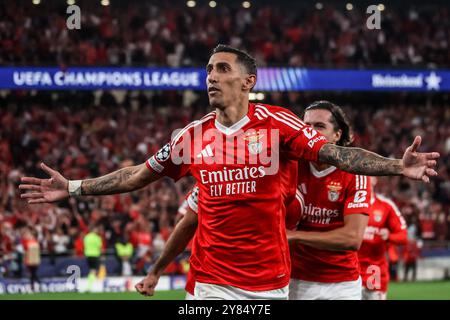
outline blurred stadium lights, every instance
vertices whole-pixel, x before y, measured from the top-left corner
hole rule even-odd
[[[315,6],[317,10],[322,10],[323,8],[323,4],[319,2],[315,4]]]
[[[32,0],[32,3],[35,5],[39,5],[41,1],[39,0]]]
[[[250,8],[251,4],[249,1],[245,1],[243,2],[242,3],[242,7],[247,9]]]
[[[108,0],[101,0],[101,5],[104,6],[109,6],[110,5],[110,1]]]
[[[380,11],[384,11],[385,9],[385,8],[384,4],[379,4],[378,7],[379,12]]]
[[[261,92],[256,93],[254,92],[250,92],[249,95],[249,99],[250,101],[254,101],[256,100],[260,101],[265,99],[265,94]]]
[[[67,5],[74,5],[75,4],[75,0],[67,0]]]
[[[353,10],[353,4],[351,3],[347,3],[346,5],[346,9],[349,11]]]
[[[191,8],[195,7],[196,6],[196,2],[192,0],[188,1],[187,1],[186,5]]]
[[[217,2],[215,1],[211,1],[210,0],[209,5],[211,8],[215,8],[217,6]]]

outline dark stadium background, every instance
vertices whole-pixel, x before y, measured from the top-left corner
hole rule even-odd
[[[219,43],[230,44],[247,50],[257,58],[259,67],[293,67],[341,70],[405,70],[448,71],[450,64],[450,7],[447,1],[384,1],[380,30],[366,29],[367,6],[375,3],[364,1],[249,1],[250,7],[244,8],[241,1],[217,1],[213,9],[209,1],[196,1],[195,6],[189,7],[186,1],[74,1],[81,9],[81,30],[66,29],[67,1],[0,1],[0,67],[56,67],[63,71],[76,66],[91,67],[205,67],[210,51]],[[135,280],[143,276],[160,253],[175,223],[178,207],[194,181],[186,177],[177,183],[165,179],[143,190],[121,196],[87,197],[52,205],[29,206],[20,199],[18,188],[19,178],[24,175],[45,177],[37,165],[42,161],[61,170],[66,177],[78,179],[104,174],[125,165],[141,163],[158,150],[174,130],[205,114],[209,110],[206,92],[197,90],[50,90],[0,88],[0,294],[0,298],[78,298],[81,294],[60,294],[6,295],[10,293],[29,292],[28,274],[23,262],[23,249],[20,244],[24,226],[29,226],[37,236],[41,247],[41,264],[38,271],[39,278],[64,283],[68,278],[67,268],[71,265],[80,266],[82,279],[87,276],[87,265],[80,245],[87,227],[92,224],[100,225],[104,244],[102,290],[133,291],[130,281],[120,277],[119,263],[114,250],[116,242],[126,233],[133,245],[132,272]],[[379,190],[394,199],[407,221],[409,237],[419,246],[417,280],[405,282],[403,276],[403,257],[408,248],[398,247],[398,277],[392,284],[392,299],[450,299],[450,97],[448,91],[412,92],[408,90],[382,91],[317,91],[263,91],[265,103],[287,106],[300,115],[308,104],[316,100],[329,100],[341,105],[350,117],[355,130],[354,144],[390,157],[400,157],[415,135],[423,136],[422,151],[440,151],[439,176],[429,184],[415,183],[399,177],[381,179]],[[156,298],[184,298],[182,291],[189,253],[189,249],[168,268],[164,288],[179,290],[157,293]],[[138,299],[138,294],[99,293],[100,298]]]

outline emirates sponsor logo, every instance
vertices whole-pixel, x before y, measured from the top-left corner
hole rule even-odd
[[[335,209],[333,210],[331,209],[318,207],[314,206],[310,203],[305,207],[303,214],[303,219],[310,223],[321,224],[328,224],[330,223],[332,218],[335,218],[339,216],[339,210]]]
[[[266,175],[265,169],[263,166],[255,167],[250,167],[246,166],[243,168],[229,169],[225,166],[222,170],[216,171],[200,170],[200,174],[201,178],[203,184],[217,183],[238,181],[261,178]]]
[[[225,167],[221,170],[216,171],[200,170],[200,174],[201,180],[204,185],[209,185],[210,196],[215,197],[226,195],[232,195],[250,193],[256,193],[256,180],[265,176],[266,174],[264,166],[252,167],[245,166],[244,168],[228,169],[230,168]]]

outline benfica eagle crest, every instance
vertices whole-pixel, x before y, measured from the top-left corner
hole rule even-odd
[[[336,202],[339,198],[342,187],[340,182],[332,182],[327,186],[328,192],[328,200],[332,202]]]
[[[263,149],[263,145],[261,141],[260,140],[264,135],[256,132],[254,133],[247,134],[247,136],[243,139],[247,141],[248,141],[247,148],[248,146],[248,152],[255,155],[261,153]]]

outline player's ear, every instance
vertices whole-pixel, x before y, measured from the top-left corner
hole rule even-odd
[[[342,130],[340,129],[334,132],[334,136],[336,143],[341,139],[342,134]]]
[[[242,89],[246,91],[251,91],[251,89],[255,86],[256,82],[256,75],[247,75],[247,76],[244,81]]]

